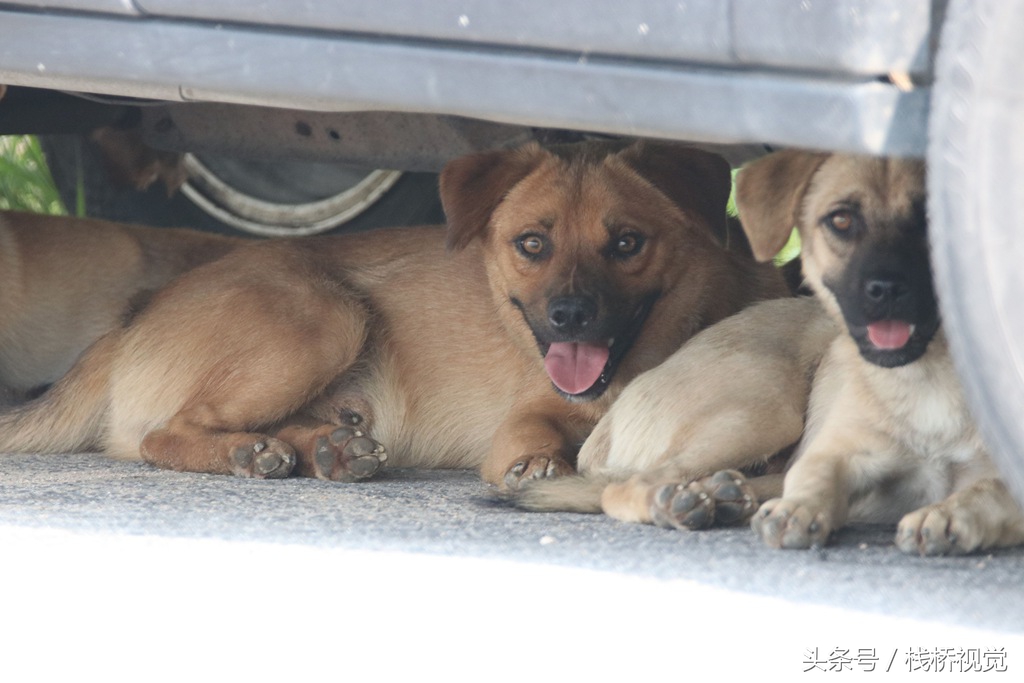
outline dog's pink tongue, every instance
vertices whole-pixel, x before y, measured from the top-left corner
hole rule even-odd
[[[609,350],[607,346],[563,342],[551,344],[544,360],[546,370],[553,383],[561,390],[570,395],[582,393],[594,385],[600,376],[609,357]]]
[[[912,327],[908,322],[897,320],[887,320],[868,324],[868,338],[875,347],[888,350],[899,349],[906,345],[912,333]]]

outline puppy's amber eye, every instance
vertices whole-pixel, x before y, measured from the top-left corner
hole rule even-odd
[[[621,257],[633,256],[639,252],[643,246],[644,242],[644,237],[637,233],[625,233],[614,239],[613,246],[614,255]]]
[[[516,245],[519,251],[525,256],[532,258],[541,257],[547,250],[547,242],[542,236],[534,234],[529,234],[521,237],[517,240]]]
[[[829,227],[837,232],[846,232],[853,226],[854,220],[851,211],[841,210],[829,215],[826,220]]]

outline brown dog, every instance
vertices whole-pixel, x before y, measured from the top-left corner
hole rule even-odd
[[[126,317],[141,305],[145,297],[184,271],[222,255],[242,241],[185,230],[154,229],[93,220],[0,211],[0,404],[19,400],[63,376],[83,350],[107,332],[122,325]]]
[[[451,162],[442,172],[441,191],[450,229],[423,228],[259,244],[240,249],[181,278],[157,295],[130,327],[102,339],[55,389],[30,407],[0,419],[0,450],[62,451],[100,446],[108,453],[174,469],[269,477],[297,474],[351,481],[371,476],[386,459],[399,466],[462,467],[481,465],[486,480],[514,488],[521,479],[569,473],[577,448],[620,389],[631,377],[663,360],[693,333],[758,299],[786,293],[779,273],[720,246],[730,181],[728,164],[715,155],[667,144],[590,144],[547,151],[537,146],[468,156]]]
[[[744,521],[755,511],[757,500],[772,497],[752,519],[753,526],[771,546],[804,547],[822,543],[847,521],[900,522],[896,542],[903,551],[927,554],[956,553],[1024,542],[1024,519],[989,462],[966,407],[939,323],[927,253],[923,167],[920,162],[783,151],[752,163],[739,174],[737,200],[754,254],[769,260],[786,242],[794,224],[801,231],[803,271],[818,300],[761,303],[701,333],[661,366],[638,378],[599,424],[580,453],[580,469],[590,476],[526,488],[518,503],[533,509],[603,510],[622,519],[686,528]],[[784,484],[778,474],[747,480],[734,469],[755,466],[800,439]]]

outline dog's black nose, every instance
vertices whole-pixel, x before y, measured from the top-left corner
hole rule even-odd
[[[584,296],[565,296],[552,299],[548,305],[548,316],[550,324],[555,330],[567,334],[577,334],[581,332],[597,318],[597,305],[593,298]]]
[[[877,304],[882,304],[894,302],[905,295],[908,289],[904,283],[898,280],[892,279],[870,279],[865,282],[864,289],[865,295],[870,302]]]

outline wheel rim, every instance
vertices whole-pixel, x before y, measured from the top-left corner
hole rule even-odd
[[[207,163],[191,153],[184,156],[188,179],[182,188],[182,193],[202,210],[223,223],[242,231],[262,236],[278,237],[311,235],[325,232],[351,220],[373,206],[401,177],[401,172],[386,170],[358,171],[347,168],[344,172],[347,177],[336,179],[341,190],[320,198],[292,197],[283,196],[273,200],[257,195],[255,191],[245,186],[244,178],[233,179],[211,167],[215,162]],[[330,170],[327,165],[307,165],[317,171]],[[283,195],[289,194],[285,187]]]

